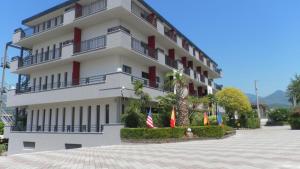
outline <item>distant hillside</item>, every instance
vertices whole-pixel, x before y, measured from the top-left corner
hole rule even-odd
[[[286,92],[279,90],[278,90],[273,93],[265,97],[261,97],[259,98],[260,102],[266,104],[270,107],[276,108],[279,107],[289,107],[290,105],[290,101],[289,103],[288,98]],[[251,103],[256,104],[256,96],[253,94],[246,94],[248,97]]]

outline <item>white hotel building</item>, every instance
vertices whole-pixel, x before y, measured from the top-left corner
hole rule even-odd
[[[23,153],[28,152],[81,147],[120,144],[120,119],[126,106],[127,98],[134,98],[133,82],[140,79],[145,85],[144,90],[154,98],[165,94],[171,90],[164,88],[165,73],[175,70],[183,70],[185,76],[189,78],[189,93],[200,97],[218,90],[221,86],[214,83],[214,79],[221,77],[221,70],[215,62],[146,3],[142,0],[70,0],[65,2],[22,21],[26,28],[19,28],[14,31],[12,43],[17,46],[21,47],[20,56],[11,59],[10,68],[12,73],[18,74],[18,82],[15,89],[8,91],[7,106],[15,108],[15,126],[12,126],[10,132],[5,134],[9,137],[9,154]]]

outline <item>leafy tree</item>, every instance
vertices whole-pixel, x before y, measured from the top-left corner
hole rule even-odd
[[[4,129],[4,123],[0,121],[0,135],[3,135]]]
[[[140,99],[132,99],[130,100],[128,105],[126,108],[125,112],[126,112],[122,117],[122,122],[124,122],[126,127],[134,128],[139,127],[144,127],[146,126],[145,122],[146,116],[146,107],[149,106],[151,99],[148,93],[145,93],[143,90],[143,83],[139,81],[135,81],[134,84],[134,89],[135,95]]]
[[[231,124],[234,123],[235,123],[234,118],[234,116],[235,112],[239,113],[248,112],[252,110],[251,105],[247,97],[243,92],[238,89],[234,88],[225,88],[222,90],[217,92],[216,94],[216,98],[220,106],[224,107],[225,110],[228,115]]]
[[[300,101],[300,75],[298,75],[296,74],[293,80],[292,78],[290,84],[289,84],[287,89],[287,93],[290,99],[289,99],[293,104],[297,104],[293,106],[296,106]]]

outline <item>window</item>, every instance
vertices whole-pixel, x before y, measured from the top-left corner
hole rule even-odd
[[[58,24],[57,20],[57,16],[54,21],[54,26],[57,26],[57,22]]]
[[[42,131],[44,131],[45,127],[45,116],[46,110],[44,108],[43,112],[43,116],[42,125]]]
[[[48,20],[47,23],[47,28],[48,30],[51,26],[51,20]]]
[[[130,74],[132,73],[132,68],[130,66],[124,65],[123,66],[122,70],[123,68],[123,72]]]
[[[52,109],[50,109],[49,111],[49,115],[48,128],[49,133],[51,131],[51,127],[52,115]]]
[[[125,106],[126,105],[122,104],[122,114],[126,113],[125,112]]]
[[[49,60],[49,55],[50,47],[48,45],[47,50],[45,54],[45,61]]]
[[[43,87],[43,90],[47,90],[48,78],[48,76],[45,76],[45,83]]]
[[[80,132],[83,132],[82,127],[83,111],[83,107],[81,105],[80,109],[80,113],[79,122]]]
[[[88,132],[91,132],[91,106],[88,106],[88,118],[87,116],[88,120]]]
[[[44,55],[44,48],[41,49],[40,62],[43,62],[44,58],[43,59]]]
[[[32,131],[33,127],[33,122],[34,110],[31,111],[31,116],[30,127],[30,131]]]
[[[66,108],[63,108],[63,115],[62,126],[62,130],[64,133],[65,129],[65,120]]]
[[[75,116],[75,107],[72,107],[72,115],[71,119],[72,117],[71,127],[71,131],[74,132],[74,128]]]
[[[39,131],[39,110],[37,110],[36,124],[36,131]]]
[[[36,78],[34,78],[33,81],[33,89],[31,90],[35,91],[36,89]]]
[[[24,141],[23,144],[24,149],[35,149],[35,142],[32,142]]]
[[[64,77],[64,87],[67,87],[68,77],[68,72],[65,72]]]
[[[97,105],[96,112],[97,110],[96,119],[96,129],[98,133],[100,130],[100,105]]]
[[[54,74],[52,74],[51,77],[51,89],[55,88],[54,87]]]
[[[105,116],[105,120],[106,124],[109,124],[109,105],[108,103],[105,107],[105,112],[106,112]]]
[[[73,149],[80,148],[83,146],[80,144],[67,144],[66,142],[65,147],[65,149]]]
[[[52,55],[52,59],[55,59],[56,49],[56,44],[54,44],[53,47]]]
[[[54,131],[57,132],[58,130],[58,120],[59,112],[59,108],[56,108],[56,116],[55,123],[55,127]]]
[[[42,89],[42,77],[40,77],[39,80],[39,89],[38,87],[39,91]]]
[[[149,75],[148,73],[144,72],[142,72],[142,78],[147,79],[148,79]]]
[[[60,72],[57,76],[57,88],[60,88],[61,84],[61,76]]]
[[[156,82],[159,83],[160,83],[160,77],[157,76],[156,78]]]

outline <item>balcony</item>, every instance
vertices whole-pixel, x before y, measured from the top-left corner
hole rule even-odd
[[[81,78],[78,83],[66,82],[56,82],[44,84],[38,85],[40,84],[35,85],[29,84],[18,85],[16,90],[9,90],[7,95],[7,106],[10,107],[22,106],[39,104],[60,103],[60,102],[73,101],[87,100],[103,98],[122,97],[131,97],[135,98],[136,96],[134,93],[132,82],[132,75],[121,72],[115,72],[108,74],[91,76],[86,78]],[[160,83],[157,88],[153,88],[146,85],[145,86],[144,90],[151,95],[152,98],[165,95],[166,90],[162,90],[162,86]],[[125,88],[122,93],[121,92],[121,88]]]
[[[138,17],[142,19],[150,24],[154,27],[156,28],[157,26],[157,21],[156,17],[154,13],[150,13],[146,11],[140,7],[135,3],[132,3],[131,8],[131,12],[137,16]]]
[[[132,38],[131,43],[132,50],[133,50],[141,54],[157,60],[158,58],[157,51],[156,49],[152,49],[147,46],[149,45],[145,43],[134,38]]]
[[[106,76],[104,75],[97,75],[99,76],[94,76],[82,78],[81,77],[78,83],[70,82],[63,82],[49,83],[41,85],[32,84],[34,85],[26,84],[25,84],[19,85],[21,84],[16,84],[16,94],[33,93],[38,92],[55,90],[60,89],[75,87],[88,85],[104,83],[106,78]]]
[[[135,81],[139,81],[145,86],[143,87],[152,88],[149,83],[149,80],[147,79],[134,76],[131,77],[131,80],[133,85]],[[166,90],[164,86],[164,84],[160,83],[156,83],[156,86],[154,88],[154,89],[155,89],[165,92],[165,91],[170,92],[170,90]]]
[[[101,36],[97,37],[87,40],[80,42],[82,43],[74,44],[74,54],[77,54],[91,51],[100,49],[104,49],[106,46],[106,35]]]
[[[222,90],[223,86],[224,85],[220,85],[216,83],[214,83],[214,89],[218,90]]]
[[[94,2],[93,2],[82,7],[80,8],[76,8],[75,6],[75,17],[76,19],[86,17],[105,10],[107,9],[107,0],[98,0]]]
[[[169,56],[165,55],[165,64],[175,69],[178,69],[178,65],[176,60],[171,59]]]
[[[166,36],[170,39],[176,43],[177,43],[177,36],[175,31],[173,30],[167,30],[167,28],[165,28],[165,33],[164,31],[165,36]]]
[[[49,62],[60,59],[61,58],[61,54],[62,50],[61,48],[57,48],[57,49],[52,50],[41,53],[34,55],[30,54],[30,55],[23,58],[18,57],[18,68],[22,68],[27,67],[44,63]]]

